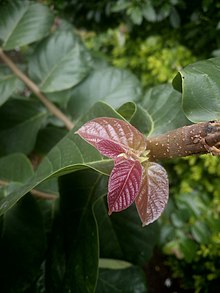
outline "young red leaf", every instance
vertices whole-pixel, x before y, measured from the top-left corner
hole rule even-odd
[[[126,150],[121,147],[122,146],[114,142],[109,140],[103,140],[105,139],[101,140],[97,143],[97,148],[101,154],[105,155],[106,156],[114,159],[115,158],[119,155],[126,152]]]
[[[146,142],[144,136],[134,127],[125,121],[114,118],[102,117],[101,118],[97,118],[90,121],[85,124],[76,132],[84,139],[95,147],[101,152],[103,152],[103,141],[110,146],[110,143],[114,143],[114,149],[116,144],[118,145],[118,149],[120,148],[123,150],[122,153],[127,153],[134,152],[137,156],[141,154],[145,151],[146,147]],[[116,151],[115,158],[119,155]],[[111,152],[111,158],[114,158]]]
[[[167,173],[165,169],[160,165],[156,163],[146,163],[144,167],[143,173],[141,186],[140,188],[140,192],[135,201],[136,207],[143,225],[144,226],[156,220],[161,214],[165,208],[168,200],[169,190],[169,186]]]
[[[119,157],[115,160],[115,164],[109,179],[108,188],[108,198],[109,216],[113,212],[118,212],[125,209],[131,205],[134,201],[140,190],[142,174],[142,167],[139,161],[128,158]]]

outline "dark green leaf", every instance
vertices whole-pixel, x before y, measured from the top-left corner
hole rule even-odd
[[[207,244],[210,240],[210,231],[208,227],[205,223],[200,221],[196,221],[192,226],[191,229],[192,235],[195,240],[199,243],[203,244]]]
[[[118,113],[120,114],[134,126],[142,133],[146,135],[147,135],[152,132],[153,123],[152,118],[146,110],[140,105],[138,105],[132,102],[128,102],[123,105],[118,109]]]
[[[146,293],[147,291],[146,281],[146,277],[141,269],[128,263],[116,260],[102,260],[101,258],[100,262],[101,268],[100,267],[99,277],[97,285],[96,293],[119,293],[121,292],[132,293],[136,292],[141,293]]]
[[[44,92],[54,92],[68,89],[79,83],[88,73],[90,69],[91,58],[89,54],[80,42],[78,38],[69,30],[59,30],[46,39],[41,42],[37,47],[29,62],[29,76],[38,83],[40,88]]]
[[[196,254],[197,250],[197,246],[195,242],[189,238],[183,237],[184,238],[180,239],[179,246],[182,253],[186,262],[191,262],[194,258]]]
[[[148,112],[152,119],[152,125],[150,135],[154,135],[167,132],[168,131],[180,127],[184,125],[189,124],[189,122],[186,118],[183,112],[181,104],[182,103],[181,99],[181,95],[178,91],[174,90],[170,84],[163,84],[165,85],[160,85],[149,89],[146,93],[142,101],[141,102],[141,106]]]
[[[2,180],[20,182],[20,183],[24,182],[33,175],[33,169],[31,164],[28,158],[23,154],[17,154],[19,153],[15,154],[12,154],[5,157],[0,158],[0,179]]]
[[[30,196],[26,196],[6,214],[4,215],[3,230],[0,246],[1,246],[0,251],[0,272],[1,292],[24,292],[37,278],[40,271],[40,267],[45,255],[46,249],[46,239],[42,220],[42,216],[38,206],[34,198]]]
[[[10,100],[6,103],[0,108],[0,138],[1,136],[0,145],[0,155],[8,154],[14,152],[22,152],[26,154],[30,153],[34,146],[36,139],[37,134],[42,124],[45,119],[47,114],[45,110],[40,106],[38,102],[31,100],[13,99],[15,100]]]
[[[98,271],[98,259],[99,255],[98,236],[97,224],[93,212],[93,205],[98,196],[106,192],[106,181],[103,176],[91,170],[82,170],[59,178],[60,196],[60,214],[59,219],[61,223],[59,229],[54,230],[54,240],[50,252],[52,256],[47,264],[47,272],[48,292],[83,292],[85,293],[94,292]],[[62,255],[62,245],[64,250],[65,255]]]
[[[176,78],[178,80],[174,82],[179,89],[180,87],[180,78],[181,76],[182,87],[183,105],[183,109],[186,115],[191,121],[196,122],[206,121],[213,120],[219,120],[220,118],[220,79],[220,57],[202,61],[200,61],[190,65],[181,70]]]
[[[154,247],[158,240],[159,236],[159,228],[157,223],[152,224],[144,228],[141,226],[141,222],[138,215],[137,211],[134,205],[130,207],[126,210],[119,213],[114,213],[109,217],[107,211],[106,202],[106,198],[98,200],[95,206],[95,213],[99,227],[100,249],[101,257],[108,258],[119,258],[137,264],[142,264],[149,260],[152,255]]]
[[[13,1],[8,1],[7,5],[2,5],[0,12],[0,38],[3,42],[2,46],[4,50],[9,50],[14,49],[21,46],[29,44],[42,38],[48,33],[53,21],[53,17],[48,7],[37,3],[26,1],[17,0]]]
[[[141,92],[140,84],[136,77],[128,71],[118,69],[110,67],[95,70],[81,83],[73,90],[73,95],[69,102],[68,107],[69,112],[75,119],[87,111],[96,102],[101,100],[107,102],[115,108],[117,108],[126,102],[131,101],[136,101],[139,99]]]
[[[89,167],[105,174],[109,174],[113,166],[112,161],[108,159],[103,160],[98,151],[97,151],[90,145],[81,139],[75,132],[75,131],[79,129],[81,125],[90,120],[97,117],[113,117],[121,119],[123,118],[110,107],[103,103],[97,103],[78,123],[73,130],[72,130],[52,149],[39,166],[34,176],[23,186],[18,190],[10,195],[5,199],[0,202],[0,214],[4,213],[20,199],[21,197],[43,181],[54,176],[62,175],[68,173],[81,169],[84,169]]]
[[[67,131],[63,129],[57,127],[51,126],[47,126],[39,131],[35,147],[36,151],[41,154],[47,154],[52,148],[55,145],[67,134]]]

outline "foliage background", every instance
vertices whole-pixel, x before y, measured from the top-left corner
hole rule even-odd
[[[219,158],[203,156],[169,161],[164,163],[170,178],[170,201],[166,212],[157,223],[142,229],[133,209],[107,218],[105,204],[106,178],[93,171],[82,170],[60,177],[59,183],[54,177],[38,186],[38,190],[58,196],[58,183],[60,199],[47,200],[37,199],[27,195],[5,214],[0,220],[1,242],[1,287],[8,292],[65,292],[69,289],[87,292],[105,292],[117,292],[122,289],[128,292],[146,292],[147,283],[149,292],[154,292],[156,286],[165,292],[177,288],[186,292],[215,292],[220,275],[219,252],[220,238],[220,225]],[[47,18],[43,33],[30,42],[15,44],[16,37],[4,43],[5,20],[13,18],[13,7],[0,18],[0,34],[4,49],[14,61],[40,88],[42,92],[76,123],[76,128],[85,121],[97,115],[123,116],[146,133],[159,133],[185,124],[190,123],[180,110],[180,95],[174,92],[170,84],[175,74],[185,66],[198,60],[219,55],[220,46],[219,29],[220,1],[183,1],[179,0],[161,1],[135,1],[129,0],[107,1],[74,1],[33,1],[46,4],[53,12],[43,10]],[[69,169],[78,170],[74,152],[78,154],[72,143],[72,134],[56,145],[67,132],[59,120],[47,112],[26,86],[16,78],[4,64],[0,63],[1,106],[0,111],[1,126],[0,163],[1,180],[11,184],[2,184],[0,197],[4,198],[33,176],[35,166],[53,148],[52,152],[28,184],[33,187],[51,174],[64,175]],[[150,102],[153,97],[158,97],[160,104],[168,97],[175,97],[177,104],[166,103],[166,108],[173,121],[169,124],[162,116],[164,109],[157,109],[157,117],[162,117],[158,123],[152,127],[149,116],[155,120],[154,107]],[[98,159],[94,168],[107,175],[110,169],[100,166],[97,155],[84,145],[80,145],[84,153]],[[98,104],[89,111],[90,106],[99,100],[104,100],[119,111],[117,112],[107,106]],[[55,64],[59,67],[57,72],[47,80],[48,69]],[[56,64],[65,51],[67,60],[62,64]],[[25,5],[17,4],[15,11],[21,11]],[[28,23],[33,25],[32,36],[35,29],[32,16]],[[85,163],[92,165],[90,158],[84,157]],[[162,282],[150,283],[157,276]],[[4,1],[5,5],[9,3],[19,3],[19,1]],[[89,110],[87,117],[79,118]],[[100,277],[96,281],[98,268]],[[139,102],[137,107],[131,102]],[[26,22],[20,31],[27,27]],[[99,251],[101,259],[98,265]],[[65,71],[66,64],[71,64]],[[73,140],[76,145],[81,142]],[[176,125],[175,117],[179,118]]]

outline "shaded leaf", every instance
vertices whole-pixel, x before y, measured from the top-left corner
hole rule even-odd
[[[46,251],[46,239],[41,212],[35,200],[32,196],[26,196],[4,216],[2,237],[1,239],[0,256],[1,260],[0,265],[0,272],[1,290],[4,292],[25,292],[32,284],[36,279],[40,271],[40,266],[44,259]]]
[[[167,173],[165,169],[160,165],[156,163],[146,163],[144,166],[142,181],[140,192],[138,196],[135,201],[136,206],[143,225],[147,225],[155,221],[161,214],[165,208],[168,200],[169,192],[169,185]]]
[[[100,101],[104,101],[108,103],[115,108],[117,108],[126,102],[131,101],[138,101],[140,97],[141,93],[141,88],[140,83],[136,77],[131,73],[129,71],[118,69],[111,67],[107,67],[103,68],[99,68],[91,72],[90,74],[84,81],[74,88],[71,99],[68,104],[68,110],[71,116],[76,119],[91,107],[95,102]]]
[[[181,70],[174,80],[174,85],[182,92],[183,104],[183,108],[187,118],[193,122],[197,122],[213,120],[219,120],[220,118],[219,111],[220,113],[220,83],[219,79],[220,73],[220,57],[219,57],[197,62],[193,64],[187,66]]]
[[[154,222],[154,223],[143,228],[140,224],[140,219],[134,205],[132,205],[127,209],[119,213],[113,213],[109,218],[106,202],[106,197],[101,197],[96,201],[94,208],[97,221],[99,228],[100,254],[101,258],[111,258],[122,259],[135,264],[142,265],[149,261],[152,256],[154,247],[158,241],[160,233],[158,222]]]
[[[0,17],[0,38],[3,42],[2,46],[4,50],[9,50],[14,49],[21,46],[29,44],[42,38],[47,34],[48,34],[54,18],[51,13],[48,7],[40,4],[27,1],[16,0],[14,1],[10,1],[6,4],[1,6]]]
[[[36,139],[37,134],[42,124],[46,120],[47,113],[43,107],[36,101],[33,100],[11,99],[0,108],[0,138],[1,136],[0,144],[0,155],[8,154],[14,152],[22,152],[26,154],[30,153],[34,146]]]
[[[113,212],[118,212],[123,210],[130,206],[134,201],[139,192],[141,184],[142,176],[142,167],[139,161],[121,157],[115,160],[115,164],[110,176],[108,186],[108,199],[109,215]]]
[[[136,292],[141,293],[147,293],[146,278],[143,271],[139,267],[131,265],[131,264],[117,260],[102,260],[101,258],[101,265],[97,287],[95,293],[117,293],[121,292],[132,293]]]
[[[24,154],[20,153],[21,154],[16,153],[18,154],[13,154],[0,158],[0,179],[2,180],[20,182],[24,182],[28,179],[33,175],[33,169],[31,163],[27,157]]]
[[[88,122],[80,128],[77,132],[80,136],[95,147],[102,153],[105,155],[110,152],[110,148],[112,152],[110,157],[115,157],[123,152],[127,152],[131,151],[138,155],[144,152],[146,148],[146,144],[144,136],[135,128],[127,122],[118,119],[103,117],[92,120]],[[105,153],[104,145],[109,149]]]
[[[77,37],[69,30],[58,30],[38,45],[30,59],[29,66],[29,74],[32,79],[36,81],[43,92],[53,92],[68,89],[79,83],[88,73],[90,69],[91,59],[90,55],[79,41]]]

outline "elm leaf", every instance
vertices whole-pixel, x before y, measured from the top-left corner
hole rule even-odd
[[[168,200],[169,190],[169,186],[167,173],[165,169],[160,165],[156,163],[146,163],[143,169],[142,181],[139,194],[135,201],[136,207],[139,215],[142,222],[143,226],[147,225],[155,221],[161,215],[164,210]]]
[[[141,185],[142,173],[142,166],[138,160],[134,160],[130,158],[119,157],[115,160],[115,164],[110,176],[108,186],[108,200],[109,216],[113,212],[118,212],[123,210],[130,206],[134,201],[136,197],[139,193]]]
[[[144,136],[134,127],[127,122],[119,119],[103,117],[101,117],[92,120],[83,125],[77,132],[82,138],[95,147],[99,150],[99,145],[101,150],[103,150],[103,142],[100,144],[101,141],[105,140],[109,141],[109,148],[111,142],[117,145],[126,151],[130,151],[135,153],[136,155],[140,155],[145,151],[146,147],[146,142]],[[104,143],[107,144],[107,142]]]

